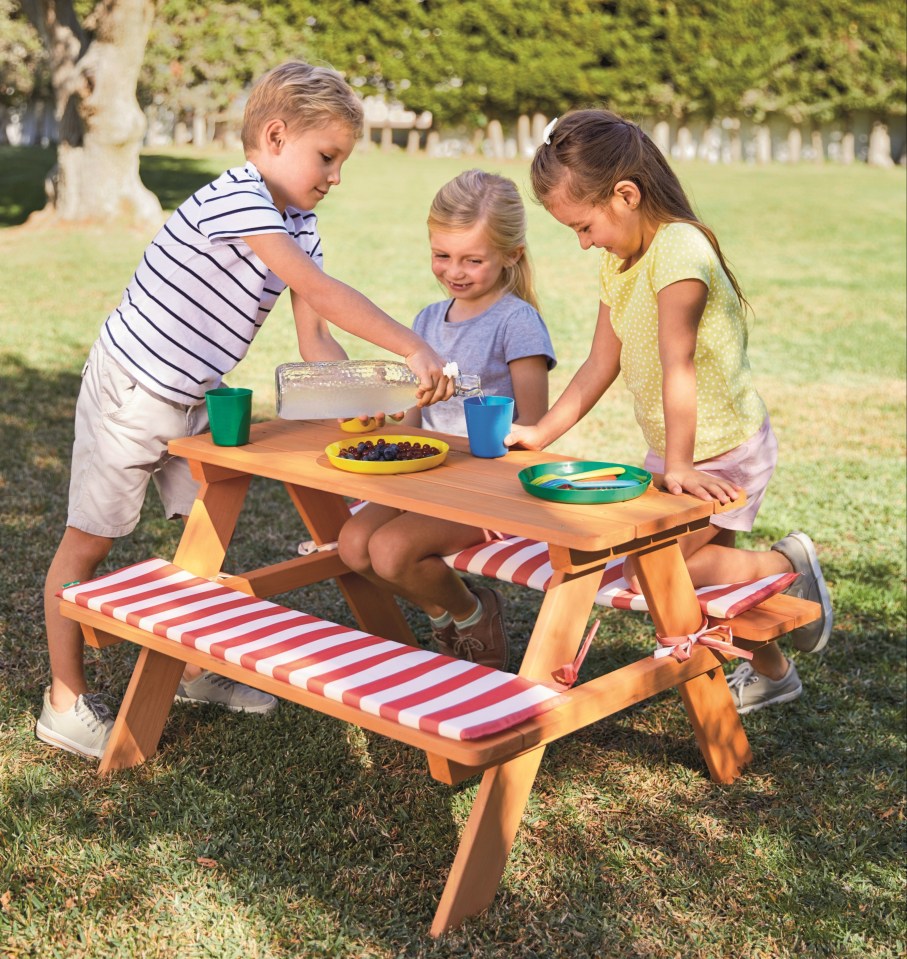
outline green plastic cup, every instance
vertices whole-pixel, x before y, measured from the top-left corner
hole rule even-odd
[[[244,388],[222,387],[206,391],[206,403],[212,438],[215,445],[224,446],[241,446],[249,442],[251,420],[252,390]]]

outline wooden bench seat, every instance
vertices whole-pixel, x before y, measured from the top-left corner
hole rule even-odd
[[[820,604],[786,595],[782,592],[796,579],[796,573],[774,575],[750,582],[703,587],[696,590],[702,612],[713,623],[727,623],[736,638],[758,644],[772,641],[796,628],[816,620],[821,614]],[[443,558],[452,569],[544,591],[552,579],[553,570],[546,544],[520,537],[509,537],[477,545]],[[597,605],[611,608],[647,612],[648,608],[644,595],[630,591],[628,582],[623,578],[623,557],[609,562],[603,567],[602,582],[595,600]]]
[[[86,642],[99,647],[126,640],[407,743],[461,765],[483,767],[526,749],[527,722],[567,701],[562,691],[515,675],[382,638],[302,613],[193,574],[157,558],[59,591],[62,614],[81,623]]]
[[[770,642],[801,626],[817,620],[822,612],[818,603],[785,595],[783,591],[796,579],[796,573],[769,576],[750,582],[701,587],[696,591],[703,613],[712,624],[727,621],[736,638],[754,644]],[[442,557],[448,566],[455,570],[544,591],[552,580],[553,569],[547,544],[520,536],[506,536]],[[632,611],[648,612],[646,598],[640,593],[632,593],[623,574],[623,557],[609,561],[603,568],[601,585],[594,602],[599,606]],[[351,513],[356,513],[367,504],[364,500],[350,504]],[[310,542],[299,546],[304,557],[316,544]]]

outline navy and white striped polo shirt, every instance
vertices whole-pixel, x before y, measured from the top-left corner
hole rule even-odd
[[[190,405],[204,401],[205,390],[217,387],[242,358],[286,284],[269,271],[243,240],[243,236],[287,232],[321,269],[323,259],[315,213],[287,207],[284,216],[277,210],[257,168],[249,161],[244,167],[232,168],[191,196],[175,211],[149,245],[118,306],[107,319],[99,335],[113,358],[145,388],[168,400]]]

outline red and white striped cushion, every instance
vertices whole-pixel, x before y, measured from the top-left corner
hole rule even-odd
[[[161,559],[153,559],[59,591],[62,598],[173,641],[208,653],[216,658],[404,725],[459,740],[480,738],[511,727],[561,704],[565,697],[548,687],[504,672],[388,640],[283,607],[199,577]]]
[[[459,571],[481,575],[543,591],[548,587],[553,573],[546,544],[519,536],[480,544],[443,558],[447,565]],[[787,572],[743,583],[701,587],[696,592],[704,614],[715,619],[729,619],[749,609],[788,587],[798,574]],[[621,609],[647,611],[645,596],[631,591],[623,573],[623,557],[607,564],[603,572],[602,583],[595,600],[598,605]]]

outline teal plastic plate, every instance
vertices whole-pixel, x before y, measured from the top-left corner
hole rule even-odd
[[[618,463],[603,461],[572,461],[548,463],[526,468],[519,472],[518,477],[524,489],[533,496],[555,502],[574,504],[596,504],[621,502],[630,500],[643,494],[652,481],[652,474],[640,468]],[[635,485],[618,488],[596,490],[588,489],[563,489],[534,485],[533,480],[545,475],[562,476],[567,482],[572,475],[609,467],[621,467],[624,471],[618,478],[622,480],[636,480]]]

